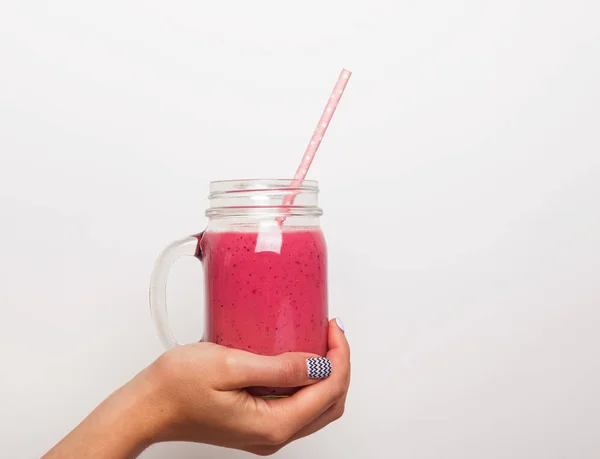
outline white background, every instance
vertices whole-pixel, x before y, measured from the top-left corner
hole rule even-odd
[[[597,0],[407,1],[200,2],[196,1],[1,1],[0,6],[0,430],[2,457],[31,458],[42,455],[108,395],[161,353],[147,305],[148,278],[157,254],[172,240],[204,229],[209,180],[254,177],[287,177],[293,173],[342,66],[355,72],[309,175],[320,182],[330,257],[331,314],[342,316],[353,351],[353,380],[345,418],[323,431],[278,453],[280,458],[549,459],[591,459],[600,457],[600,7]],[[200,266],[191,259],[176,266],[169,289],[176,335],[187,342],[199,338],[202,314]],[[143,458],[242,458],[247,454],[192,444],[163,444],[145,451]]]

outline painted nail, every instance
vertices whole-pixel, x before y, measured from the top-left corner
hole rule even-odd
[[[316,357],[312,358],[308,358],[307,361],[308,377],[311,379],[322,379],[326,378],[331,374],[332,370],[332,365],[330,360],[324,357]]]
[[[340,318],[336,318],[336,322],[338,326],[342,331],[343,332],[345,333],[345,330],[342,322]]]

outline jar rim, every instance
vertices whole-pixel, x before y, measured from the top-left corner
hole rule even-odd
[[[211,182],[209,195],[210,207],[205,214],[210,217],[253,217],[270,218],[274,216],[322,216],[322,211],[318,206],[318,182],[310,180],[280,179],[246,179],[244,180],[227,180]]]
[[[212,181],[209,185],[210,194],[217,193],[223,193],[244,191],[279,190],[310,191],[318,191],[318,182],[314,180],[306,180],[298,181],[295,179],[257,179],[240,179]]]

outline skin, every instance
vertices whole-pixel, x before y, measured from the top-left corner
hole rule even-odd
[[[344,334],[333,319],[329,324],[329,349],[327,356],[334,368],[327,379],[318,380],[308,379],[306,359],[315,355],[303,353],[287,353],[272,358],[227,348],[210,343],[202,343],[180,346],[168,351],[105,400],[71,432],[41,459],[74,458],[82,459],[101,458],[124,459],[135,458],[151,445],[159,442],[182,441],[210,444],[247,451],[262,456],[273,454],[289,443],[316,432],[342,416],[350,380],[350,350]],[[291,397],[267,400],[251,396],[243,388],[252,386],[291,387],[305,386]]]

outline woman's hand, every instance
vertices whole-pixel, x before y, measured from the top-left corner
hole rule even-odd
[[[308,372],[307,359],[318,356],[300,353],[289,353],[274,357],[265,357],[208,343],[201,343],[177,347],[167,352],[103,403],[67,437],[47,454],[46,458],[80,458],[109,457],[117,459],[135,457],[152,443],[171,441],[187,441],[211,444],[248,451],[260,455],[273,454],[287,444],[321,429],[342,415],[350,379],[350,350],[343,332],[334,320],[329,323],[329,349],[327,356],[332,366],[331,374],[323,379],[314,379]],[[255,386],[280,387],[306,386],[290,397],[267,400],[251,396],[244,388]]]

